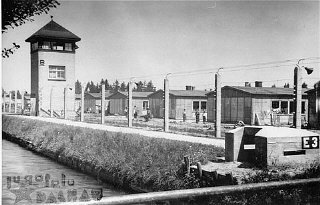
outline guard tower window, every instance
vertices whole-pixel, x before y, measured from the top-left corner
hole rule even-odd
[[[67,79],[65,77],[65,66],[51,66],[50,64],[49,69],[49,79],[52,80],[63,80]]]
[[[42,47],[42,49],[50,49],[50,42],[48,41],[44,41]]]
[[[58,50],[62,51],[63,49],[63,44],[55,42],[51,42],[52,48],[52,50]]]
[[[38,42],[34,42],[36,43],[32,43],[32,51],[39,49],[38,48]]]
[[[72,51],[72,43],[65,43],[65,50],[68,51]]]

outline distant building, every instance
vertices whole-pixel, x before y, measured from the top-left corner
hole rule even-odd
[[[30,105],[30,94],[27,93],[22,96],[24,96],[23,102],[22,100],[22,98],[18,96],[17,101],[17,112],[21,112],[22,104],[22,102],[24,103],[24,109],[27,110],[29,109]],[[10,102],[9,98],[9,94],[7,93],[6,92],[2,98],[2,111],[5,112],[9,112],[9,101]],[[15,99],[12,94],[11,99],[11,110],[10,112],[13,112],[14,110],[15,103]]]
[[[314,129],[320,129],[320,82],[316,84],[315,83],[315,88],[311,90],[307,91],[308,97],[308,105],[309,103],[308,110],[308,122],[310,127]]]
[[[84,111],[87,112],[89,111],[93,113],[100,113],[101,111],[101,99],[102,95],[101,92],[99,93],[85,93],[84,100]],[[105,110],[109,110],[109,97],[114,93],[109,90],[106,90],[105,93]]]
[[[222,106],[221,110],[222,114],[221,119],[223,123],[234,123],[238,121],[242,121],[246,124],[254,124],[257,120],[262,124],[271,124],[271,116],[273,116],[273,122],[276,124],[288,124],[293,122],[293,113],[295,112],[295,108],[293,100],[294,96],[293,88],[262,87],[260,82],[255,84],[258,87],[238,86],[224,86],[222,89]],[[303,89],[302,102],[302,117],[303,121],[308,121],[308,101],[306,93],[307,89]],[[215,92],[213,91],[207,94],[209,103],[214,105],[215,97]],[[208,112],[208,121],[214,122],[215,118],[214,111],[215,107],[213,106],[210,112]],[[273,113],[277,115],[272,115]]]
[[[169,118],[174,119],[183,119],[183,113],[185,109],[187,120],[195,119],[195,113],[198,109],[201,115],[200,120],[202,117],[203,111],[207,111],[207,91],[195,90],[194,91],[194,87],[187,86],[187,90],[169,90]],[[164,118],[164,94],[163,90],[159,90],[149,95],[151,113],[153,114],[153,117],[160,118]]]
[[[109,96],[109,100],[110,114],[126,115],[125,114],[125,109],[128,108],[128,92],[125,92],[119,91]],[[146,115],[147,109],[148,107],[149,109],[149,102],[148,95],[149,95],[154,92],[143,92],[133,91],[132,93],[133,107],[136,106],[136,109],[138,113],[138,115]]]
[[[82,40],[77,36],[52,20],[51,21],[35,33],[25,40],[30,43],[31,63],[31,96],[35,98],[35,109],[36,115],[48,115],[51,106],[55,117],[61,117],[64,115],[69,118],[73,118],[75,115],[74,107],[75,95],[75,51],[77,48],[76,42]],[[67,113],[63,113],[64,109],[66,109]]]

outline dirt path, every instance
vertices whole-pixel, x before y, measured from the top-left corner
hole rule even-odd
[[[212,138],[196,137],[179,134],[177,134],[161,132],[145,130],[133,128],[123,127],[118,127],[98,124],[94,124],[82,122],[66,120],[62,119],[52,118],[48,118],[29,116],[23,116],[17,115],[17,117],[38,120],[42,121],[55,123],[75,126],[80,127],[89,128],[108,131],[114,132],[131,133],[139,134],[144,136],[158,138],[163,138],[171,140],[184,141],[195,143],[205,144],[210,145],[214,145],[220,147],[225,147],[225,143],[224,139],[216,139]]]

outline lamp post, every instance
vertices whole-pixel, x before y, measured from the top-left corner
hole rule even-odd
[[[164,81],[164,131],[167,132],[169,131],[169,83],[168,76],[172,73],[167,73],[169,74],[166,74]]]
[[[295,109],[294,120],[294,127],[297,129],[301,129],[301,114],[302,96],[302,68],[304,68],[309,76],[313,72],[313,68],[310,68],[302,66],[300,64],[301,60],[302,61],[306,59],[299,59],[299,60],[294,70],[294,92],[295,98],[294,102],[296,110]]]

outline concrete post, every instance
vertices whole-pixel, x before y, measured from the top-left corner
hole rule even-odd
[[[11,110],[11,106],[12,100],[11,102],[12,98],[12,93],[10,90],[9,95],[9,109],[8,111],[10,114]]]
[[[67,88],[64,88],[64,119],[68,118],[67,117],[67,105],[66,101],[68,100],[66,100],[67,92]]]
[[[15,94],[15,98],[14,105],[15,105],[14,109],[14,113],[17,113],[17,93],[18,93],[16,89]]]
[[[296,129],[301,129],[301,113],[302,95],[302,80],[301,76],[302,74],[302,70],[300,66],[296,66],[294,72],[295,81],[294,79],[295,85],[295,90],[296,88],[295,97],[296,101],[295,106],[296,106],[295,119],[295,125]]]
[[[164,131],[167,132],[169,131],[169,81],[166,77],[164,80],[164,103],[165,101],[164,106]]]
[[[81,106],[80,121],[83,122],[84,120],[84,86],[81,86]]]
[[[128,114],[127,112],[128,118],[128,127],[132,127],[133,109],[132,94],[132,82],[131,79],[128,85]]]
[[[25,104],[24,98],[25,96],[25,91],[22,91],[21,98],[21,113],[24,114]]]
[[[104,124],[105,122],[105,85],[103,84],[101,84],[101,93],[102,91],[101,95],[102,93],[101,98],[101,124]]]
[[[52,98],[53,92],[53,88],[51,88],[50,93],[50,117],[53,117],[53,105]]]
[[[221,76],[219,72],[219,71],[215,74],[215,78],[216,96],[216,110],[215,114],[216,116],[215,129],[216,137],[219,138],[221,137]]]

